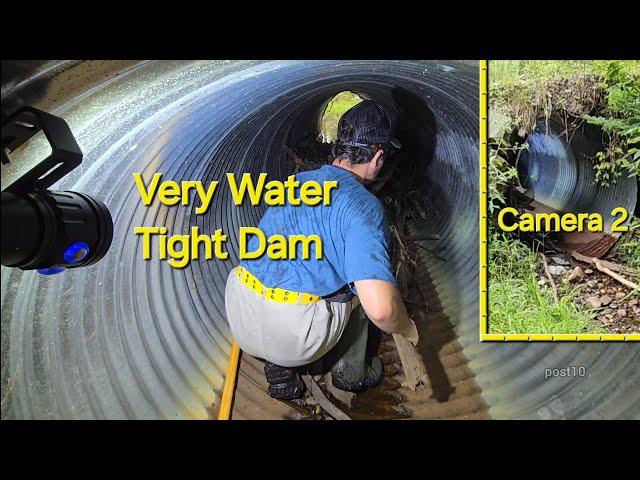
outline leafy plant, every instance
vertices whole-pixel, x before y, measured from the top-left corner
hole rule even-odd
[[[518,176],[516,168],[510,165],[503,156],[507,151],[517,151],[527,147],[526,145],[511,147],[502,140],[498,146],[492,146],[489,152],[488,190],[489,202],[489,212],[491,215],[506,204],[506,197],[509,186],[518,181]]]
[[[606,186],[613,184],[625,172],[629,177],[640,175],[640,75],[635,74],[624,68],[622,61],[614,61],[609,63],[602,86],[605,90],[605,95],[607,106],[602,116],[585,115],[584,117],[589,123],[600,126],[609,136],[608,147],[596,155],[596,163],[594,167],[597,183]]]
[[[621,262],[630,267],[635,269],[640,270],[640,219],[634,216],[629,226],[629,231],[620,237],[614,248],[614,252]]]

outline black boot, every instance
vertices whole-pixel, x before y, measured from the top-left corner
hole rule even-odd
[[[304,391],[304,386],[300,376],[294,369],[284,367],[265,361],[264,371],[266,379],[269,384],[268,389],[268,394],[273,398],[281,400],[288,400],[300,398]]]
[[[364,365],[355,363],[344,362],[337,368],[332,371],[332,382],[335,387],[345,391],[356,392],[361,392],[369,388],[377,387],[381,383],[383,376],[383,365],[380,357],[372,357],[370,365],[366,363]]]
[[[373,357],[370,362],[365,361],[368,336],[368,319],[363,310],[359,309],[353,313],[348,322],[344,332],[337,345],[334,353],[338,358],[331,370],[332,383],[336,388],[352,392],[360,392],[380,384],[383,374],[383,364],[379,357]]]

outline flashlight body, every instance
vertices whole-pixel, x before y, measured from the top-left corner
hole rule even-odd
[[[112,240],[113,228],[112,218],[106,206],[101,202],[87,195],[68,191],[46,191],[18,194],[5,191],[1,193],[2,212],[1,227],[1,265],[28,270],[61,266],[72,268],[91,265],[101,259],[107,252]],[[79,242],[85,242],[89,247],[89,253],[80,261],[71,263],[65,259],[65,250]]]

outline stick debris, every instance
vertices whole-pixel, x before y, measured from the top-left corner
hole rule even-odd
[[[602,261],[598,259],[594,259],[594,264],[597,269],[602,272],[608,275],[624,285],[632,289],[640,291],[640,286],[626,279],[620,275],[612,271],[604,265]]]
[[[315,401],[332,417],[337,420],[351,420],[351,418],[334,405],[326,396],[318,384],[311,375],[305,374],[302,375],[302,379]]]
[[[556,304],[558,303],[558,299],[557,288],[551,275],[549,269],[546,257],[544,253],[540,251],[540,256],[541,256],[544,268],[545,273],[551,285],[553,293],[554,303]]]

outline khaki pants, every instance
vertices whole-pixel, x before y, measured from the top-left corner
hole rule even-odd
[[[232,335],[242,350],[255,357],[260,358],[284,367],[295,367],[309,364],[323,356],[336,345],[344,330],[352,309],[352,302],[342,303],[328,302],[322,299],[317,302],[305,305],[285,304],[270,301],[256,294],[240,281],[234,268],[227,279],[225,294],[225,307]]]

